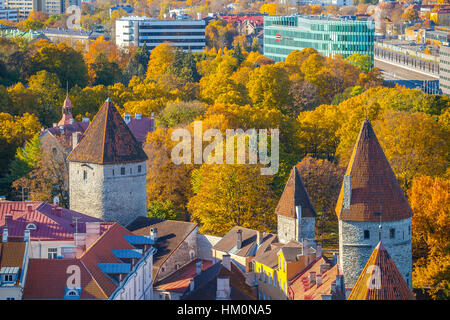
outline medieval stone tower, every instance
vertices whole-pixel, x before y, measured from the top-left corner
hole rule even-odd
[[[291,172],[275,212],[277,215],[277,230],[279,241],[283,243],[286,243],[292,240],[301,242],[304,240],[309,240],[314,242],[315,234],[315,221],[316,213],[304,186],[300,175],[297,168],[294,166]]]
[[[117,222],[125,226],[139,216],[145,216],[147,207],[146,198],[146,163],[147,157],[140,144],[135,138],[109,98],[108,98],[98,112],[78,143],[74,140],[73,149],[68,158],[69,164],[69,183],[70,209],[99,218],[108,222]]]
[[[362,125],[361,130],[347,169],[336,207],[336,212],[339,222],[339,262],[343,269],[344,279],[346,288],[353,287],[377,244],[381,241],[392,258],[409,287],[412,288],[411,218],[413,213],[401,189],[386,157],[376,137],[370,122],[366,120]]]

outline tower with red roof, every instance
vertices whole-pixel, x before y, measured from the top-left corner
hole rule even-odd
[[[108,98],[98,112],[78,143],[68,157],[69,165],[69,200],[71,209],[103,220],[107,222],[117,222],[125,226],[139,216],[146,216],[147,207],[146,194],[146,164],[147,156],[110,99]]]
[[[352,289],[377,244],[382,241],[408,286],[412,288],[411,218],[413,213],[403,192],[379,143],[370,122],[366,119],[362,126],[347,169],[336,207],[336,212],[339,222],[339,262],[343,269],[344,279],[347,289]]]
[[[301,242],[305,239],[313,241],[315,238],[315,222],[316,212],[307,193],[297,167],[294,166],[292,170],[278,204],[275,212],[277,216],[277,231],[280,242],[286,243],[292,240]]]

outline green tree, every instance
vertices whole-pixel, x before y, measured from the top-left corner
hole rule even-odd
[[[373,63],[371,57],[368,55],[362,55],[358,53],[353,53],[353,54],[347,57],[346,60],[353,65],[359,68],[362,72],[367,73],[372,69]]]
[[[178,217],[177,210],[173,203],[169,200],[164,201],[158,200],[154,200],[149,203],[147,211],[147,216],[151,218],[164,219],[177,220]]]

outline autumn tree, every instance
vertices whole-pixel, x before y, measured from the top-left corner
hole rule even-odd
[[[276,65],[264,65],[259,68],[255,69],[250,73],[249,80],[247,84],[248,95],[254,104],[267,108],[276,108],[285,112],[286,107],[291,101],[291,97],[289,93],[290,81],[286,70]]]
[[[450,235],[448,231],[450,227],[450,185],[449,180],[437,177],[422,176],[414,179],[410,190],[408,199],[414,214],[412,221],[413,256],[416,261],[414,265],[413,278],[413,282],[415,286],[423,289],[430,288],[429,292],[434,299],[448,299],[450,296]]]
[[[345,173],[345,168],[337,166],[336,164],[327,160],[323,160],[317,159],[307,156],[297,165],[300,174],[305,185],[305,187],[318,214],[319,218],[316,224],[316,233],[322,241],[323,244],[331,245],[337,247],[338,243],[338,221],[334,210],[339,194],[343,177]]]
[[[450,150],[450,145],[446,133],[438,123],[436,117],[431,116],[423,113],[412,113],[397,111],[387,110],[383,115],[381,120],[374,121],[373,125],[379,141],[390,164],[397,177],[403,185],[404,190],[408,189],[414,177],[422,175],[437,176],[444,174],[448,164],[447,156]]]
[[[167,106],[162,111],[159,115],[157,122],[159,126],[171,127],[188,125],[190,123],[196,118],[203,115],[205,111],[205,108],[201,102],[197,101],[193,101],[189,102],[169,102]]]
[[[195,195],[189,201],[188,207],[191,213],[191,219],[201,224],[200,232],[218,235],[223,235],[233,227],[238,226],[267,231],[271,231],[275,229],[276,218],[274,212],[276,203],[270,184],[273,177],[261,175],[259,165],[230,165],[204,164],[192,173],[192,182]]]
[[[355,66],[359,69],[364,73],[368,73],[371,69],[373,64],[373,62],[369,55],[362,55],[358,53],[353,53],[353,54],[347,57],[346,60],[350,63]]]
[[[177,217],[185,219],[187,215],[187,204],[192,194],[190,182],[190,174],[194,165],[176,165],[171,159],[172,148],[177,144],[171,140],[173,129],[158,128],[153,132],[148,135],[144,150],[149,158],[147,162],[147,200],[150,205],[154,201],[170,201],[176,207]]]

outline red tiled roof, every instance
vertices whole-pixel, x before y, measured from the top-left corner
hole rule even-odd
[[[196,264],[198,261],[202,261],[202,271],[207,269],[213,265],[212,260],[204,260],[196,259],[177,271],[177,272],[161,281],[155,284],[154,288],[157,290],[172,291],[183,293],[189,285],[191,280],[196,276]]]
[[[122,263],[122,261],[115,256],[111,250],[112,249],[136,249],[129,243],[128,243],[124,237],[126,235],[132,235],[132,233],[117,223],[114,223],[103,235],[94,242],[80,258],[79,260],[83,263],[90,272],[90,273],[99,285],[103,292],[109,297],[117,287],[117,285],[109,276],[102,272],[97,263]]]
[[[6,216],[13,216],[8,222],[8,233],[9,237],[23,237],[26,226],[30,223],[36,224],[37,229],[30,232],[31,240],[73,240],[73,235],[75,232],[76,227],[73,221],[73,217],[79,217],[77,229],[79,233],[85,233],[85,222],[101,222],[101,220],[80,213],[43,202],[0,201],[0,233],[6,225]],[[101,223],[101,232],[103,232],[111,225],[106,223]],[[57,215],[56,207],[61,209],[61,216]]]
[[[399,220],[411,217],[413,213],[403,192],[377,139],[370,122],[367,119],[362,125],[351,159],[345,175],[351,175],[351,201],[349,209],[344,209],[343,205],[344,193],[344,182],[341,188],[336,208],[336,213],[341,220],[358,221],[380,221],[380,216],[374,213],[381,212],[381,221],[392,221]]]
[[[320,269],[321,264],[329,263],[327,259],[323,256],[315,260],[300,273],[297,277],[293,279],[289,287],[290,299],[295,300],[322,300],[322,295],[331,295],[335,298],[341,299],[345,299],[345,293],[337,291],[333,293],[331,288],[333,283],[336,284],[337,275],[342,275],[342,271],[337,264],[321,274]],[[309,281],[309,276],[312,271],[316,274],[316,282],[310,286]],[[317,275],[322,275],[322,283],[317,287]]]
[[[22,299],[63,299],[67,283],[68,277],[71,276],[67,272],[69,266],[76,266],[80,268],[81,292],[80,299],[107,299],[108,297],[102,290],[98,284],[85,267],[81,261],[74,259],[30,259],[29,261],[26,281]]]
[[[314,208],[307,193],[300,175],[297,168],[296,166],[292,169],[282,195],[275,211],[276,214],[293,218],[296,218],[296,206],[301,206],[301,213],[302,217],[315,217],[316,213]]]
[[[380,241],[376,248],[374,250],[351,292],[347,300],[415,300],[414,296],[405,280],[387,251]],[[377,278],[377,271],[373,269],[373,265],[379,267],[379,272],[380,278],[378,283]],[[371,281],[372,275],[375,279]]]
[[[140,144],[136,139],[109,98],[102,106],[89,126],[76,147],[68,157],[68,161],[83,162],[102,164],[129,163],[145,161],[148,159]]]

